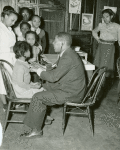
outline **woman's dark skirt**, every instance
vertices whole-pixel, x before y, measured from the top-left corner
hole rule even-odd
[[[105,66],[107,69],[106,77],[109,77],[113,78],[114,76],[114,68],[115,70],[114,64],[114,60],[115,48],[114,44],[107,44],[99,43],[96,53],[95,58],[93,64],[98,68]]]

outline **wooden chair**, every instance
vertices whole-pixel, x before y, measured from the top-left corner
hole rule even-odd
[[[2,75],[6,91],[7,92],[6,99],[8,102],[8,106],[5,119],[4,128],[4,133],[6,129],[8,123],[23,123],[23,121],[11,120],[9,120],[10,114],[12,114],[12,112],[15,113],[25,113],[28,111],[24,110],[16,110],[15,107],[16,104],[29,104],[31,100],[32,99],[22,98],[17,98],[13,89],[12,83],[11,82],[11,78],[9,73],[4,66],[5,62],[7,64],[13,69],[13,66],[8,62],[4,60],[0,59],[0,68]]]
[[[119,80],[118,89],[117,90],[118,96],[117,105],[119,103],[120,99],[120,56],[117,60],[116,67],[117,65],[117,69]]]
[[[67,122],[66,124],[66,117],[68,114],[71,115],[79,115],[84,117],[84,116],[89,118],[90,128],[92,132],[93,136],[94,134],[94,129],[92,121],[91,110],[92,110],[91,107],[92,106],[94,105],[97,99],[98,94],[105,80],[106,68],[104,67],[97,69],[94,73],[89,83],[88,84],[87,88],[86,93],[81,103],[75,103],[67,102],[64,104],[63,113],[63,125],[62,123],[63,134],[64,134]]]

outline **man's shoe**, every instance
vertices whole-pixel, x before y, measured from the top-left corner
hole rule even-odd
[[[48,119],[46,120],[55,121],[53,120],[55,119],[50,116],[45,117]]]
[[[19,136],[22,138],[30,138],[28,139],[38,138],[42,137],[43,133],[42,129],[40,132],[37,132],[33,131],[30,133],[24,133]]]

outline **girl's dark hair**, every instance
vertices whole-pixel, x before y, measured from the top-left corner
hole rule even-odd
[[[38,42],[39,42],[39,38],[37,34],[35,33],[37,32],[31,31],[27,31],[25,35],[25,40],[28,34],[33,34],[35,37],[35,44],[33,45],[37,46],[39,45]]]
[[[115,20],[115,13],[110,9],[105,9],[102,11],[102,15],[105,13],[107,13],[111,16],[113,16],[111,20],[113,23]]]
[[[25,55],[23,54],[29,50],[31,51],[31,46],[25,41],[17,41],[14,46],[13,48],[14,54],[15,52],[15,56],[18,60],[18,58]]]
[[[33,10],[28,8],[29,7],[22,7],[19,12],[20,17],[21,15],[21,21],[23,17],[22,14],[24,10],[28,11],[29,15],[29,20],[31,20],[31,18],[34,14]]]
[[[14,8],[8,5],[6,6],[4,6],[3,11],[10,10],[14,11]]]
[[[9,15],[8,16],[11,14],[15,14],[18,18],[18,13],[13,10],[6,10],[1,13],[1,17],[5,17],[5,15]]]
[[[27,22],[22,22],[20,25],[20,29],[21,29],[23,25],[27,25],[29,28],[30,29],[31,29],[31,25]]]

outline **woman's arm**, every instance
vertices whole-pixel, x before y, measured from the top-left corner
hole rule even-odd
[[[120,47],[120,25],[118,25],[118,33],[117,31],[118,39],[118,43]]]
[[[92,32],[93,37],[98,41],[99,44],[100,41],[100,37],[99,39],[98,33],[100,30],[100,25],[98,25]]]

